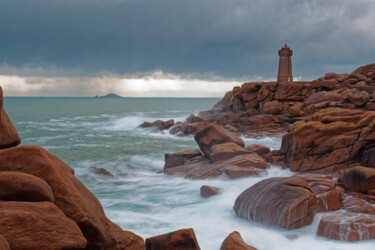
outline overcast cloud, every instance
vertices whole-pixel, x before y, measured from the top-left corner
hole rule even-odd
[[[327,72],[351,72],[358,66],[374,62],[375,54],[375,1],[371,0],[285,0],[106,0],[0,0],[0,75],[17,77],[24,79],[39,79],[41,95],[46,94],[44,84],[50,84],[69,85],[70,79],[81,79],[80,84],[83,90],[80,94],[87,95],[92,94],[84,91],[86,81],[94,82],[105,77],[109,79],[141,79],[161,71],[174,75],[182,87],[181,79],[200,79],[208,83],[214,81],[224,81],[228,86],[235,82],[248,81],[258,79],[272,79],[276,78],[278,59],[277,51],[286,41],[294,52],[292,59],[294,75],[306,80],[316,78]],[[17,92],[8,92],[14,95],[22,95]],[[100,92],[99,88],[93,91]]]

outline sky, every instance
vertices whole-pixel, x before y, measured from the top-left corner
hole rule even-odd
[[[275,80],[277,76],[278,58],[277,52],[286,42],[293,51],[292,62],[294,76],[299,80],[310,80],[318,78],[328,72],[349,73],[360,66],[375,62],[375,0],[161,0],[0,0],[0,84],[7,96],[89,96],[102,95],[112,92],[125,96],[220,97],[231,88],[244,82]]]

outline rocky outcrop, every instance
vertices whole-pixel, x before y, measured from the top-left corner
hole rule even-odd
[[[247,146],[246,145],[246,149],[251,152],[256,153],[261,156],[265,155],[266,154],[270,153],[270,148],[267,147],[263,145],[256,144],[252,144]]]
[[[97,199],[74,175],[74,171],[57,157],[40,147],[34,146],[21,146],[0,150],[0,172],[7,171],[13,171],[35,176],[35,178],[45,180],[40,183],[47,183],[52,191],[54,199],[54,203],[67,217],[78,225],[87,241],[87,248],[111,248],[120,247],[120,244],[124,244],[131,249],[141,249],[143,244],[143,239],[128,231],[124,231],[119,227],[107,219],[101,205]],[[9,196],[7,200],[12,200]]]
[[[305,180],[297,177],[278,178],[276,177],[263,180],[250,187],[238,196],[234,205],[234,210],[238,216],[244,218],[268,225],[289,229],[299,228],[305,226],[310,225],[317,211],[317,201],[316,197]]]
[[[375,215],[375,206],[368,203],[364,201],[359,197],[355,197],[347,196],[343,201],[343,208],[349,212],[358,213],[370,214]]]
[[[2,149],[16,146],[20,144],[21,140],[16,130],[8,116],[3,107],[3,101],[4,103],[3,96],[3,91],[0,85],[0,149]]]
[[[308,171],[315,171],[329,173],[336,172],[341,169],[349,168],[354,164],[360,162],[363,155],[375,145],[375,113],[372,111],[367,111],[338,108],[326,108],[315,113],[307,117],[304,121],[300,121],[293,124],[290,129],[290,133],[284,136],[281,150],[285,152],[286,160],[286,165],[293,171],[303,172]]]
[[[210,124],[206,126],[195,135],[194,138],[204,155],[210,158],[210,152],[213,146],[219,144],[227,143],[231,142],[243,147],[245,146],[243,140],[227,131],[226,131],[220,126],[214,124]]]
[[[209,124],[196,134],[195,139],[201,150],[189,150],[172,154],[166,154],[165,158],[164,173],[169,174],[183,174],[185,178],[202,179],[216,177],[225,174],[231,178],[237,178],[252,175],[258,175],[270,166],[261,156],[244,148],[244,144],[243,140],[219,126],[214,124]]]
[[[212,186],[204,185],[202,187],[201,185],[200,192],[201,196],[205,198],[213,196],[219,194],[220,190],[221,189]]]
[[[85,249],[87,242],[80,229],[75,222],[67,218],[61,210],[54,204],[50,202],[0,202],[0,234],[5,237],[9,244],[11,249]]]
[[[148,238],[146,240],[146,250],[153,250],[157,249],[170,250],[200,250],[199,244],[198,244],[193,228],[183,229],[165,234]]]
[[[230,234],[227,237],[222,244],[220,250],[257,250],[257,249],[245,243],[242,238],[239,232],[235,231]]]
[[[320,221],[317,233],[319,235],[330,239],[346,241],[355,241],[364,240],[375,239],[375,215],[353,213],[347,212],[333,212],[324,215]]]

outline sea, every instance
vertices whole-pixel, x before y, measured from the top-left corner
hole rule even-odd
[[[141,129],[137,126],[145,121],[166,120],[184,121],[187,116],[209,109],[220,99],[216,98],[60,98],[38,97],[5,97],[4,107],[18,131],[22,140],[22,145],[38,145],[55,154],[75,170],[75,174],[100,201],[108,217],[124,229],[129,230],[145,238],[170,232],[184,228],[193,228],[200,246],[202,250],[218,250],[226,237],[233,231],[239,231],[245,242],[259,249],[320,249],[375,249],[375,241],[367,241],[352,243],[335,241],[316,236],[318,226],[322,213],[316,215],[312,225],[296,230],[286,230],[269,227],[239,218],[235,214],[233,207],[236,197],[243,191],[263,179],[278,176],[291,176],[293,172],[273,165],[267,173],[257,177],[248,177],[232,180],[224,176],[212,179],[200,180],[185,179],[180,176],[171,176],[160,173],[164,165],[164,154],[198,148],[192,136],[184,137],[173,136],[166,131],[155,131],[151,129]],[[281,139],[276,137],[252,138],[242,137],[247,145],[254,143],[265,145],[273,149],[280,149]],[[210,185],[222,189],[219,195],[206,198],[200,196],[201,185]],[[114,177],[95,174],[91,167],[104,168],[112,173]]]

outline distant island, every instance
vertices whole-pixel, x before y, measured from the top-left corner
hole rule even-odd
[[[125,98],[123,97],[113,93],[110,93],[104,96],[100,96],[96,95],[95,98]]]

